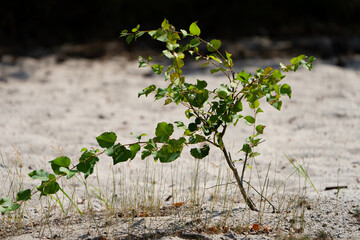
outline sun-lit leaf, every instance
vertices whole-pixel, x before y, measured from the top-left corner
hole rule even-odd
[[[189,30],[192,35],[199,36],[201,32],[201,31],[197,24],[197,20],[196,22],[194,22],[190,25]]]

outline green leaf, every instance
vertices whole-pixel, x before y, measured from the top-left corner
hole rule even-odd
[[[214,40],[211,40],[209,44],[207,46],[207,50],[210,52],[214,52],[218,50],[221,46],[221,41],[216,39],[212,39]]]
[[[64,156],[63,157],[59,157],[51,161],[49,161],[53,164],[63,167],[69,167],[71,162],[71,161],[68,157]]]
[[[183,35],[183,38],[186,38],[188,34],[186,30],[180,29],[182,30],[180,30]]]
[[[197,38],[193,38],[190,42],[190,44],[189,42],[190,47],[196,47],[201,44],[201,41]]]
[[[189,102],[193,107],[197,107],[199,108],[203,107],[203,104],[207,101],[209,97],[209,93],[208,90],[204,89],[199,89],[199,90],[195,92],[191,92],[187,93],[187,98]]]
[[[190,34],[197,36],[199,36],[201,32],[200,28],[197,26],[197,21],[195,22],[193,22],[190,26],[189,28]]]
[[[129,45],[134,37],[134,35],[129,35],[126,37],[126,41]]]
[[[64,156],[63,157],[59,157],[51,161],[49,161],[53,170],[55,174],[59,175],[63,173],[58,169],[61,167],[63,167],[68,168],[71,162],[71,161],[68,157]]]
[[[200,148],[192,148],[190,151],[190,152],[193,157],[198,159],[202,159],[208,155],[209,153],[210,148],[208,144],[206,144]]]
[[[168,50],[163,50],[162,52],[167,58],[172,59],[174,58],[173,54]]]
[[[156,93],[155,96],[155,100],[158,100],[164,97],[165,97],[166,93],[167,93],[167,89],[165,88],[158,88]]]
[[[258,108],[260,106],[260,102],[257,100],[253,102],[251,102],[249,103],[249,107],[252,109]]]
[[[114,146],[114,154],[112,156],[113,160],[113,164],[115,165],[120,162],[124,162],[131,158],[132,154],[132,152],[125,147],[120,145],[121,144],[118,144]]]
[[[190,123],[188,126],[189,131],[193,132],[197,130],[198,130],[197,124],[195,123]]]
[[[170,25],[168,20],[166,19],[164,19],[161,25],[162,28],[166,30],[169,30],[171,25]]]
[[[96,139],[101,148],[107,148],[112,147],[117,139],[117,137],[115,133],[113,132],[105,132],[100,135],[101,136],[96,137]]]
[[[72,178],[75,174],[79,172],[80,171],[74,170],[69,170],[69,169],[64,167],[60,167],[59,170],[60,172],[65,173],[66,173],[67,177],[67,179],[68,179]]]
[[[157,75],[161,75],[163,70],[163,65],[155,64],[151,66],[152,69],[154,73],[159,74]]]
[[[176,121],[174,122],[175,124],[179,129],[186,130],[186,127],[183,122],[179,121]]]
[[[31,191],[30,189],[26,189],[26,190],[19,191],[17,194],[17,201],[23,201],[30,200],[31,198]]]
[[[156,128],[155,133],[156,136],[158,141],[161,142],[167,142],[174,131],[173,125],[169,123],[163,122],[159,123],[158,123]]]
[[[207,86],[207,82],[202,80],[197,79],[197,88],[200,89],[205,89]]]
[[[146,150],[142,152],[141,155],[141,159],[143,160],[147,157],[151,155],[151,151],[148,151]]]
[[[245,123],[248,125],[251,125],[255,123],[255,118],[251,116],[245,116],[244,119],[245,119]]]
[[[263,129],[264,131],[265,126],[262,125],[258,125],[256,126],[256,130],[259,134],[263,134]]]
[[[243,108],[241,100],[239,100],[234,104],[233,109],[232,107],[233,112],[238,113],[236,112],[240,112],[244,109]]]
[[[98,163],[99,159],[95,154],[93,151],[87,151],[83,153],[79,160],[79,164],[77,166],[77,170],[80,172],[84,173],[84,177],[86,178],[93,173],[94,167],[97,161]]]
[[[164,105],[167,105],[171,103],[172,102],[174,101],[170,98],[167,98],[165,101]]]
[[[264,111],[260,108],[258,108],[256,112],[256,114],[263,112]]]
[[[131,156],[130,158],[131,160],[135,158],[136,154],[139,152],[140,148],[141,148],[139,144],[132,144],[134,145],[130,145],[130,148],[129,146],[131,152]]]
[[[17,210],[21,205],[16,203],[13,203],[11,199],[7,197],[4,197],[0,199],[0,210],[2,214],[4,214],[8,212]]]
[[[156,90],[156,86],[155,85],[151,85],[145,88],[140,92],[138,93],[138,97],[140,97],[142,95],[149,96],[147,95]]]
[[[252,152],[252,149],[249,144],[244,144],[242,149],[240,150],[242,151],[246,153],[247,153],[247,154]]]
[[[289,97],[290,98],[291,98],[291,94],[292,92],[291,87],[287,84],[283,84],[282,86],[281,84],[280,90],[280,94],[283,95],[288,95]]]
[[[155,153],[154,158],[155,160],[159,159],[161,161],[159,162],[166,163],[171,162],[175,160],[181,155],[181,150],[182,152],[183,145],[186,141],[185,138],[181,138],[177,140],[175,139],[171,139],[168,144],[164,144],[160,150]]]
[[[52,174],[50,174],[49,177],[49,181],[42,184],[43,187],[39,189],[43,195],[54,194],[58,191],[59,191],[60,187],[56,180],[55,176]]]
[[[218,69],[211,69],[210,72],[212,74],[216,73],[220,71],[220,68],[216,68]]]
[[[47,181],[49,180],[48,175],[49,177],[49,173],[41,169],[39,170],[35,170],[32,172],[28,174],[32,179],[38,179],[42,181]]]
[[[139,23],[135,28],[132,29],[132,33],[133,32],[139,31],[138,30],[140,27]]]

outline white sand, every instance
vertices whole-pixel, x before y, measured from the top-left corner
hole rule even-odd
[[[63,154],[68,155],[75,162],[82,147],[97,147],[95,137],[105,131],[115,131],[121,143],[134,142],[134,137],[130,133],[138,134],[145,133],[152,135],[157,122],[168,121],[185,120],[184,109],[175,105],[163,106],[163,102],[154,102],[152,98],[137,98],[137,93],[143,88],[153,83],[161,86],[162,80],[159,76],[149,75],[150,69],[138,69],[136,61],[130,61],[122,57],[103,60],[69,60],[61,64],[56,64],[53,56],[42,59],[19,58],[16,65],[0,64],[0,77],[8,81],[0,81],[0,148],[4,162],[8,167],[13,165],[15,156],[13,148],[17,149],[25,166],[24,171],[29,172],[36,168],[48,167],[46,162]],[[257,160],[257,167],[252,169],[255,177],[257,168],[263,180],[271,161],[270,179],[283,180],[294,170],[282,153],[285,153],[305,166],[317,190],[318,194],[307,184],[306,197],[311,206],[304,214],[306,225],[303,233],[315,238],[322,230],[336,239],[360,239],[360,223],[351,213],[360,208],[360,69],[342,68],[317,61],[312,72],[303,70],[293,74],[289,74],[286,80],[292,87],[292,100],[284,100],[283,109],[279,112],[270,106],[263,106],[264,112],[258,120],[266,126],[264,136],[266,140],[259,149],[262,154]],[[61,226],[54,225],[52,234],[46,233],[48,238],[58,233],[59,238],[78,239],[82,236],[91,239],[99,235],[94,231],[87,235],[88,230],[84,225],[93,223],[88,220],[74,225],[75,229],[61,236]],[[249,130],[242,124],[236,129],[231,129],[227,142],[236,153]],[[230,216],[230,224],[241,218],[246,223],[256,223],[258,214],[253,213],[250,220],[245,219],[249,213],[240,197],[241,201]],[[210,86],[224,80],[221,75],[211,75],[206,72],[189,69],[189,79],[208,79]],[[241,72],[242,68],[253,70],[259,66],[273,65],[279,61],[254,60],[235,63]],[[296,177],[287,180],[286,191],[289,195],[302,193],[298,186],[305,181]],[[107,183],[110,160],[102,157],[98,176],[103,185]],[[176,170],[185,175],[191,170],[193,161],[187,153],[176,161],[184,164]],[[277,218],[285,217],[286,213],[276,214],[265,213],[261,222],[274,228]],[[126,236],[129,224],[119,221],[114,225],[113,236],[118,237]],[[1,197],[7,193],[9,178],[3,163],[0,167],[0,180],[7,186],[0,190]],[[200,236],[217,239],[241,239],[245,236],[232,232],[225,234]],[[218,166],[223,162],[219,153],[213,150],[207,161],[211,161]],[[133,169],[144,168],[144,162],[136,158],[131,164],[123,163]],[[336,195],[336,191],[324,191],[325,187],[339,185],[348,186]],[[270,235],[251,235],[249,239],[273,239],[277,233],[270,233]],[[217,170],[209,171],[209,187],[216,181]],[[172,219],[164,217],[158,228],[163,231]],[[13,239],[38,238],[38,233],[31,233]],[[292,231],[285,223],[280,234],[286,234]],[[37,184],[37,181],[26,178],[25,185]],[[145,230],[140,226],[134,234],[140,236]],[[172,193],[169,187],[164,190],[166,196]],[[161,163],[155,163],[154,167],[161,168]],[[192,183],[187,178],[183,185]],[[141,217],[135,221],[142,221]],[[145,217],[145,221],[152,221]]]

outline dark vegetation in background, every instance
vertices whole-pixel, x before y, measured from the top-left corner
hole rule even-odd
[[[283,0],[271,1],[267,0],[207,1],[184,0],[180,1],[162,0],[155,1],[139,0],[79,0],[75,1],[63,0],[50,0],[15,1],[5,0],[0,8],[0,54],[7,52],[14,54],[23,54],[30,50],[38,47],[49,48],[67,43],[80,44],[99,41],[116,40],[121,30],[125,28],[129,29],[140,23],[142,29],[157,28],[165,17],[176,27],[187,29],[190,23],[197,20],[202,30],[202,37],[215,37],[232,41],[240,38],[252,36],[265,36],[273,39],[292,38],[307,36],[315,37],[325,36],[341,40],[347,38],[356,39],[360,34],[360,0],[309,0],[295,1]]]

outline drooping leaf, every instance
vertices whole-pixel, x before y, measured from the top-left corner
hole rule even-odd
[[[288,95],[289,97],[290,98],[291,98],[291,94],[292,92],[291,87],[287,84],[283,84],[282,86],[281,84],[280,90],[280,94],[283,95]]]
[[[101,148],[108,148],[114,145],[114,144],[117,139],[117,137],[115,133],[113,132],[105,132],[100,135],[101,136],[96,137],[96,139]]]
[[[113,162],[114,166],[115,165],[120,162],[124,162],[128,160],[132,157],[132,152],[125,147],[120,145],[121,144],[118,144],[114,146],[114,152],[112,156]],[[135,149],[134,150],[135,152]]]
[[[86,178],[93,173],[94,168],[95,164],[99,161],[99,159],[93,151],[87,151],[83,153],[79,160],[79,164],[77,166],[77,170],[80,172],[84,173],[84,177]]]
[[[200,159],[202,159],[208,155],[209,153],[210,148],[208,144],[203,145],[201,148],[192,148],[190,151],[191,155],[195,158]]]
[[[194,22],[190,25],[189,30],[192,35],[199,36],[201,32],[201,31],[197,24],[197,20],[196,22]]]

